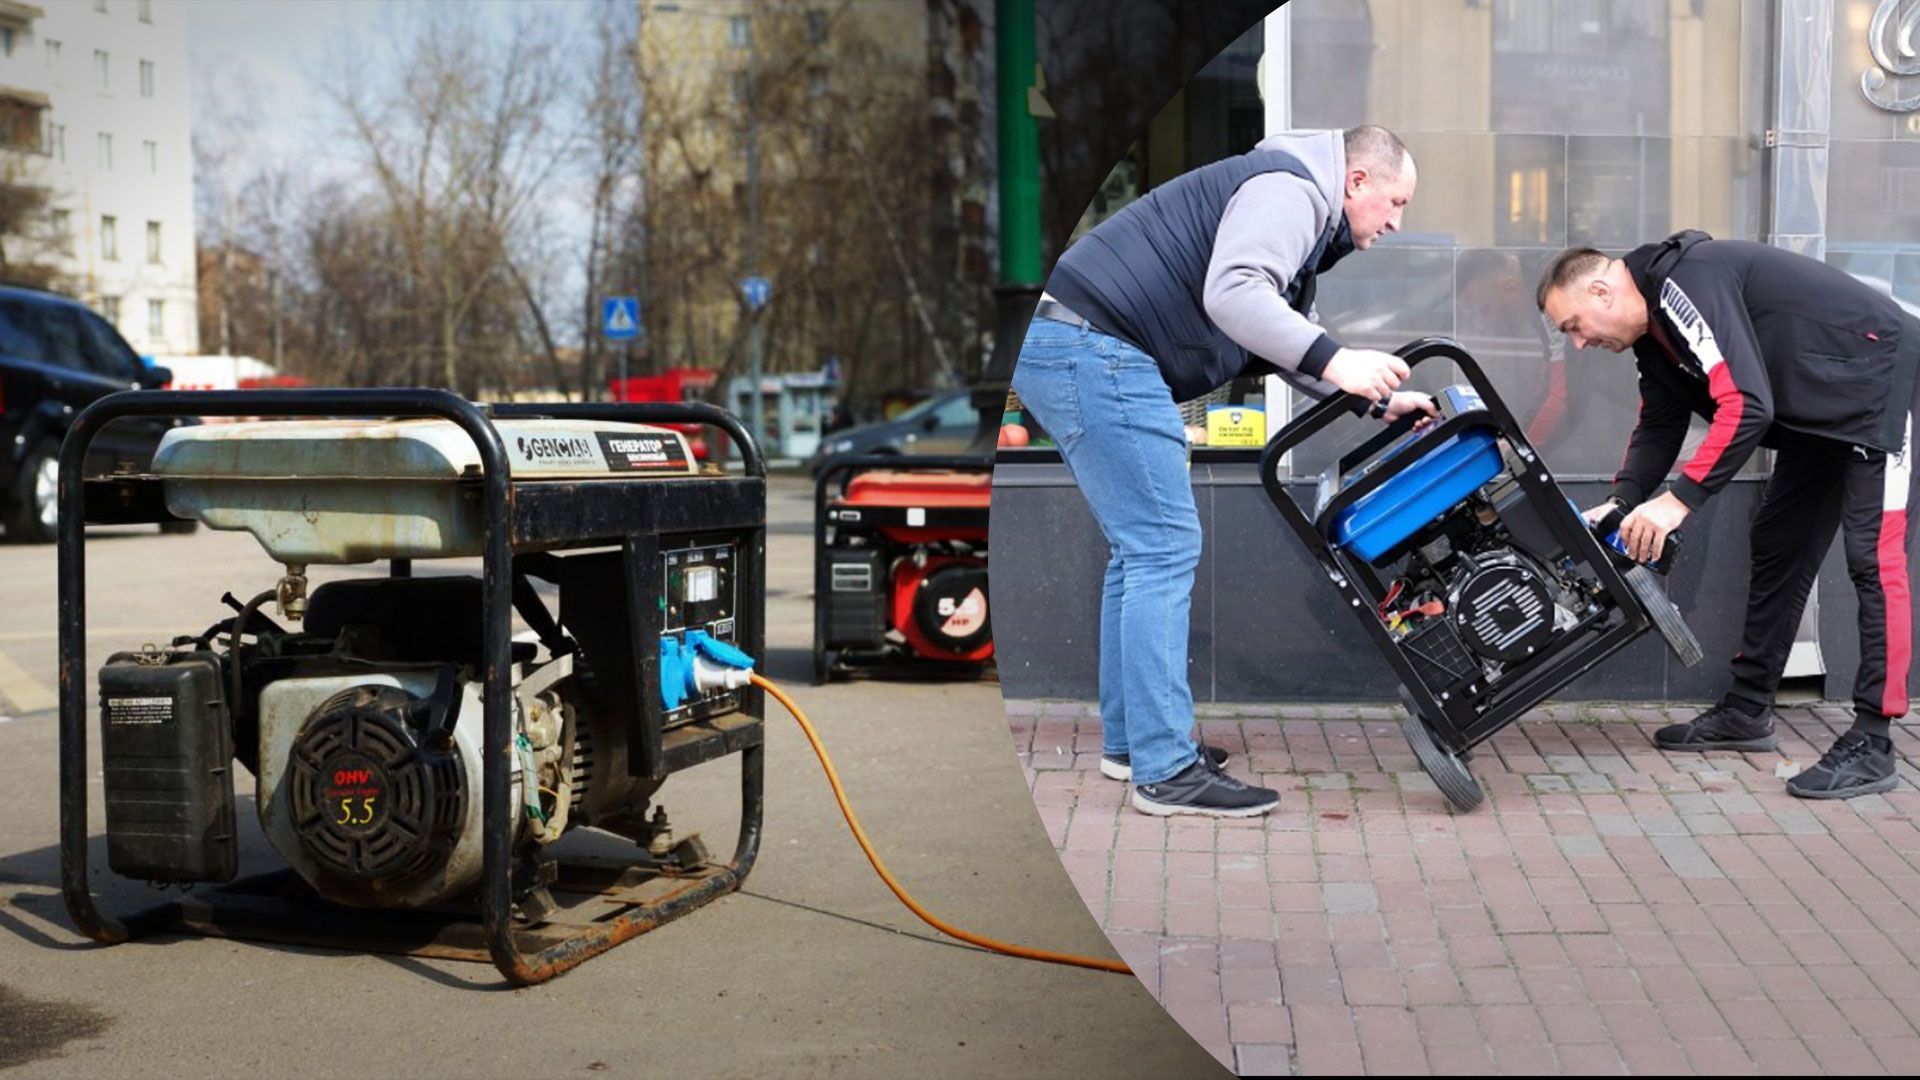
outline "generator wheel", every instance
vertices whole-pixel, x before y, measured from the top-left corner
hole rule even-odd
[[[1402,723],[1403,732],[1422,767],[1433,780],[1450,803],[1459,811],[1471,811],[1484,800],[1484,792],[1458,755],[1441,746],[1424,720],[1416,713],[1410,713]]]
[[[1653,572],[1644,566],[1636,565],[1624,572],[1625,580],[1644,610],[1649,614],[1658,632],[1678,659],[1687,667],[1696,666],[1703,657],[1703,650],[1684,618],[1666,594]]]

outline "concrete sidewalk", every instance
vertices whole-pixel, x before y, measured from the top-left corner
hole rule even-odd
[[[1779,754],[1668,755],[1652,747],[1652,731],[1694,710],[1555,707],[1536,711],[1480,749],[1470,765],[1489,797],[1477,811],[1456,815],[1417,765],[1400,732],[1397,709],[1246,707],[1202,721],[1205,738],[1233,750],[1232,772],[1282,790],[1282,806],[1264,821],[1156,820],[1122,807],[1126,787],[1098,775],[1099,720],[1089,705],[1009,702],[1013,733],[1043,819],[1076,885],[1119,949],[1171,1013],[1219,1059],[1245,1073],[1909,1073],[1920,1058],[1920,793],[1911,759],[1901,762],[1902,784],[1890,794],[1824,804],[1791,798],[1773,772],[1783,756],[1809,765],[1851,719],[1846,707],[1785,709]],[[1896,746],[1910,752],[1920,734],[1910,723],[1895,733]]]
[[[50,712],[0,711],[0,1077],[405,1075],[409,1077],[688,1076],[698,1077],[1197,1076],[1219,1071],[1131,978],[992,956],[937,937],[887,892],[848,833],[823,775],[796,726],[776,710],[769,718],[765,834],[759,861],[743,890],[624,945],[539,988],[508,990],[491,966],[204,938],[155,938],[103,949],[75,934],[59,894],[56,736]],[[1102,953],[1107,944],[1059,868],[1009,751],[998,688],[991,682],[857,681],[810,687],[812,487],[784,477],[770,485],[766,669],[789,688],[819,727],[867,829],[895,873],[933,911],[967,929],[1050,949]],[[93,622],[88,671],[113,651],[203,627],[224,613],[219,594],[270,586],[281,572],[245,534],[154,535],[151,529],[89,541]],[[0,650],[35,684],[54,685],[53,549],[0,545]],[[701,830],[716,853],[733,850],[739,765],[729,758],[671,776],[659,794],[680,830]],[[154,901],[149,889],[106,872],[95,738],[94,881],[106,907],[119,913]],[[283,866],[242,803],[243,873]]]

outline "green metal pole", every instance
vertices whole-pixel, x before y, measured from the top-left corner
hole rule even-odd
[[[1042,281],[1042,256],[1039,161],[1037,125],[1029,107],[1029,94],[1037,77],[1034,0],[996,0],[996,55],[998,94],[998,145],[1000,280],[1003,285],[1039,286]]]

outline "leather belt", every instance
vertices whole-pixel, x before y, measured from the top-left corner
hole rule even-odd
[[[1059,301],[1050,297],[1042,297],[1035,310],[1035,317],[1057,322],[1076,327],[1091,327],[1090,321],[1076,313]]]

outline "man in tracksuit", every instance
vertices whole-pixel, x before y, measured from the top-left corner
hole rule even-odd
[[[1317,274],[1397,227],[1417,181],[1412,159],[1398,139],[1382,128],[1365,128],[1269,138],[1250,152],[1201,167],[1153,189],[1068,247],[1057,264],[1024,342],[1012,383],[1025,406],[1051,434],[1111,547],[1102,600],[1099,674],[1104,776],[1132,781],[1134,808],[1153,815],[1251,816],[1272,810],[1279,795],[1228,776],[1222,749],[1195,745],[1187,662],[1190,595],[1203,540],[1186,465],[1186,435],[1176,403],[1201,396],[1244,373],[1275,371],[1318,398],[1341,391],[1362,395],[1384,419],[1434,408],[1426,396],[1395,392],[1408,367],[1389,353],[1343,348],[1310,320]]]
[[[1665,750],[1770,750],[1776,746],[1771,707],[1807,597],[1836,530],[1843,531],[1849,571],[1859,597],[1860,664],[1854,692],[1855,722],[1814,765],[1787,782],[1789,792],[1806,798],[1844,798],[1888,790],[1896,784],[1889,725],[1908,710],[1907,680],[1913,629],[1907,542],[1915,495],[1910,449],[1920,351],[1920,327],[1890,298],[1822,262],[1762,244],[1685,231],[1613,259],[1588,247],[1565,251],[1548,267],[1536,294],[1540,308],[1577,345],[1634,352],[1643,405],[1610,500],[1631,509],[1619,532],[1631,555],[1646,559],[1762,445],[1778,451],[1753,527],[1751,581],[1742,643],[1731,664],[1732,688],[1721,702],[1689,723],[1662,728],[1655,742]],[[1694,413],[1711,422],[1705,440],[1664,493],[1653,496],[1678,456]]]

